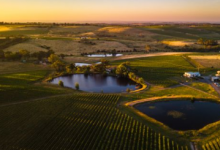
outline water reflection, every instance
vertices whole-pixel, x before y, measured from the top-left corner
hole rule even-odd
[[[78,82],[81,90],[89,92],[99,92],[103,91],[105,93],[116,93],[125,92],[127,88],[134,90],[135,90],[136,85],[135,82],[125,78],[119,78],[111,76],[104,76],[100,74],[94,74],[88,75],[80,74],[76,74],[71,76],[58,77],[51,81],[52,84],[58,84],[60,80],[63,81],[65,87],[75,88],[75,83]]]
[[[218,103],[206,101],[196,101],[192,104],[190,100],[178,100],[176,101],[168,101],[152,102],[148,102],[136,105],[134,107],[149,116],[165,124],[171,128],[177,130],[197,130],[211,123],[213,123],[219,120],[220,120],[220,104]]]

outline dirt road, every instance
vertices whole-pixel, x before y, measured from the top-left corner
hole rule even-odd
[[[128,59],[141,58],[148,57],[163,56],[176,55],[191,54],[194,52],[160,52],[158,53],[153,53],[145,54],[131,55],[127,55],[115,58],[111,59],[114,60],[121,60]]]

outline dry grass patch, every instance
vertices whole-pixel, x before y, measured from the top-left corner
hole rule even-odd
[[[194,44],[194,42],[180,41],[162,41],[162,43],[170,46],[176,46],[181,47],[186,45],[190,45]]]
[[[2,32],[7,31],[11,30],[11,28],[4,26],[0,26],[0,32],[4,31]]]
[[[206,67],[210,67],[208,68],[212,67],[216,68],[220,68],[220,55],[210,55],[202,56],[196,55],[198,56],[194,55],[196,56],[188,56],[190,57],[199,63],[203,66]]]
[[[42,48],[37,45],[30,43],[21,43],[16,45],[15,45],[5,49],[4,51],[18,52],[18,51],[22,49],[30,51],[32,53],[40,51],[46,51],[46,49]]]

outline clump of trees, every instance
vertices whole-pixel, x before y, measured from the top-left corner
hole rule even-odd
[[[50,62],[52,67],[58,72],[64,71],[66,67],[65,63],[62,61],[61,60],[57,55],[53,54],[51,54],[49,58],[48,56],[48,61]]]
[[[197,44],[200,44],[206,46],[217,46],[218,45],[218,41],[214,40],[205,40],[201,38],[197,41]]]
[[[0,59],[4,60],[13,61],[24,60],[28,60],[30,58],[36,58],[40,61],[44,59],[44,58],[48,58],[51,54],[54,54],[54,51],[53,50],[43,51],[35,52],[31,54],[30,51],[26,50],[20,50],[17,52],[6,51],[0,50]]]
[[[126,77],[132,80],[141,85],[145,85],[145,82],[143,78],[138,77],[135,73],[131,71],[130,63],[129,62],[125,62],[117,66],[116,71],[116,75],[120,76],[121,77]]]

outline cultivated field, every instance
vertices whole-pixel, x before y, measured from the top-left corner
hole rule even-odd
[[[220,68],[220,55],[194,55],[190,56],[190,57],[199,63],[203,66],[209,68]]]
[[[1,107],[0,114],[1,121],[0,128],[0,148],[3,149],[69,149],[119,149],[130,150],[140,149],[169,150],[189,150],[189,145],[178,143],[175,139],[171,139],[160,133],[148,127],[147,124],[143,124],[132,117],[121,112],[116,106],[119,96],[114,95],[92,94],[74,94],[74,95],[41,100],[30,103],[26,103],[13,106]],[[13,120],[7,119],[12,118]]]

